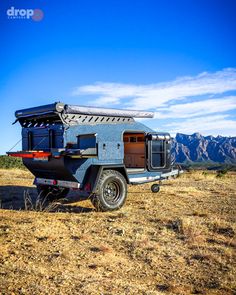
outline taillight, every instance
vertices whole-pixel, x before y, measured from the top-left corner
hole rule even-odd
[[[92,184],[88,183],[84,186],[84,190],[87,191],[91,191],[91,185]]]
[[[52,183],[53,185],[57,185],[57,180],[53,180]]]

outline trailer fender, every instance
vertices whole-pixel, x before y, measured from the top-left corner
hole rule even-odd
[[[129,180],[128,175],[126,169],[124,165],[91,165],[86,174],[84,184],[84,190],[93,192],[96,190],[99,179],[102,174],[104,170],[115,170],[121,173],[125,178],[127,182],[127,184],[129,184]]]

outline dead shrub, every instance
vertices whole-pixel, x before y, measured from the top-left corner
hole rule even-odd
[[[44,198],[41,197],[41,194],[38,195],[35,201],[32,198],[29,192],[28,191],[24,191],[24,209],[27,211],[33,211],[46,212],[50,212],[55,211],[58,206],[59,205],[54,202],[49,203],[47,199],[47,196]]]

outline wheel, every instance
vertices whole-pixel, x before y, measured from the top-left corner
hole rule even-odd
[[[37,187],[38,195],[41,200],[44,200],[51,201],[63,198],[65,198],[69,192],[69,188],[57,187],[46,186],[42,185],[38,185]]]
[[[99,211],[111,211],[116,210],[122,207],[125,202],[127,195],[127,184],[126,180],[122,174],[117,171],[113,170],[104,170],[98,182],[97,187],[95,193],[91,197],[91,201],[95,208]]]
[[[156,193],[160,191],[160,186],[157,184],[153,184],[151,187],[151,191],[154,193]]]

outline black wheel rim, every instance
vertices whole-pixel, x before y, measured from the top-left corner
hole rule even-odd
[[[160,188],[158,185],[154,184],[151,189],[152,189],[153,192],[158,192]]]
[[[114,205],[115,204],[119,201],[120,197],[120,186],[118,182],[114,180],[112,181],[110,181],[105,184],[103,192],[104,198],[108,204]]]

